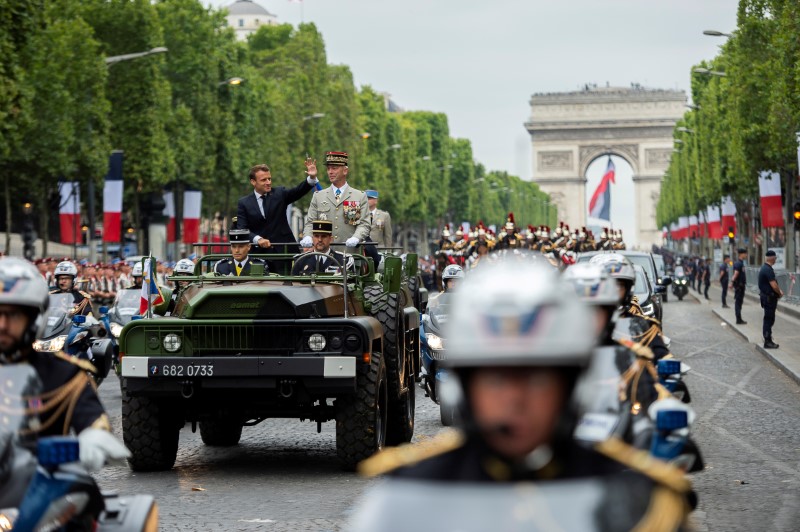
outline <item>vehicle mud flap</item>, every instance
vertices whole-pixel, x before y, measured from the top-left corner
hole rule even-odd
[[[354,470],[357,464],[383,448],[386,442],[388,406],[388,385],[384,361],[380,353],[372,353],[371,364],[360,364],[357,370],[356,393],[338,397],[335,402],[336,436],[337,456],[346,470]]]
[[[216,417],[218,418],[203,420],[199,422],[201,438],[204,444],[208,446],[212,446],[227,447],[237,445],[240,440],[243,426],[241,422],[234,418]]]
[[[372,301],[371,313],[381,323],[384,334],[382,355],[385,363],[388,385],[388,410],[387,445],[395,445],[411,441],[414,429],[415,397],[413,368],[405,353],[405,329],[403,321],[404,317],[402,310],[407,296],[405,292],[382,294],[380,289],[366,291],[365,297]]]
[[[147,397],[136,396],[132,397],[123,388],[122,399],[122,416],[123,438],[124,444],[131,452],[131,457],[127,459],[133,471],[162,471],[171,469],[176,461],[181,421],[176,415],[165,408],[166,403]]]

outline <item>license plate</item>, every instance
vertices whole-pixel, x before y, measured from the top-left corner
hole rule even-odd
[[[214,376],[214,364],[181,363],[167,362],[161,362],[151,359],[149,364],[148,373],[150,377],[210,377]]]

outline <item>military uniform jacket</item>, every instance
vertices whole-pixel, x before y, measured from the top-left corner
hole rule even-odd
[[[391,222],[391,217],[389,213],[380,209],[376,209],[368,214],[371,222],[370,231],[370,240],[376,243],[380,247],[391,247],[393,243],[393,234]]]
[[[70,293],[73,295],[75,308],[77,309],[76,314],[87,316],[92,313],[91,297],[90,294],[81,290],[73,289],[67,292],[61,290],[57,288],[50,291],[50,294]]]
[[[43,390],[39,416],[42,428],[38,431],[38,436],[68,435],[72,430],[77,434],[89,427],[101,428],[110,430],[108,419],[97,395],[96,388],[87,373],[92,367],[87,361],[79,360],[63,353],[46,353],[32,352],[28,357],[28,362],[36,370],[43,384]],[[74,408],[67,407],[74,403]]]
[[[361,241],[366,240],[370,235],[369,212],[366,193],[348,185],[346,190],[342,195],[337,205],[335,198],[335,188],[331,186],[320,191],[314,193],[309,208],[303,232],[305,236],[312,234],[312,222],[316,220],[327,220],[333,222],[333,242],[341,243],[352,237],[356,237]]]
[[[319,259],[325,259],[320,255],[312,254],[304,255],[296,260],[292,270],[292,275],[308,275],[315,273],[327,272],[331,268],[339,269],[340,265],[345,265],[345,259],[343,254],[333,251],[328,254],[337,260],[327,259],[322,261]]]
[[[215,264],[214,271],[217,275],[228,276],[237,276],[235,260],[232,258],[225,258],[227,259],[222,259]],[[238,276],[246,276],[250,275],[250,268],[251,264],[262,264],[265,268],[264,273],[266,274],[268,270],[265,262],[260,259],[253,259],[248,256],[245,261],[241,271]]]

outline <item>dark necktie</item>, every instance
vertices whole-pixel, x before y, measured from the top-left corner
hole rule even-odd
[[[318,256],[318,264],[317,271],[319,272],[324,271],[325,263],[326,262],[326,258],[322,256]]]
[[[269,194],[265,194],[260,196],[262,212],[262,215],[265,219],[266,217],[268,206]]]

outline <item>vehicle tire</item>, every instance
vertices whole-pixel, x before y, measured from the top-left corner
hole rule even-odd
[[[233,446],[238,444],[240,440],[243,426],[238,420],[233,419],[215,418],[217,419],[205,420],[199,422],[201,438],[204,444],[208,446],[228,447]]]
[[[127,459],[133,471],[163,471],[171,469],[174,465],[176,458],[181,425],[176,417],[170,414],[164,407],[164,403],[145,397],[132,397],[123,389],[122,400],[122,417],[123,441],[125,445],[131,452],[131,457]]]
[[[455,419],[455,408],[451,406],[447,406],[440,402],[440,420],[443,426],[453,426]]]
[[[387,445],[395,445],[410,441],[413,435],[415,408],[413,363],[405,356],[405,345],[403,315],[401,302],[406,298],[405,292],[384,294],[380,287],[370,287],[364,295],[372,300],[371,313],[381,323],[384,335],[382,354],[386,368],[389,394],[387,440]]]
[[[412,295],[413,301],[415,307],[419,312],[423,312],[423,309],[421,308],[420,287],[420,281],[418,276],[413,276],[408,279],[408,289]]]
[[[353,470],[359,462],[385,447],[388,416],[388,386],[384,361],[380,353],[373,353],[370,365],[361,364],[357,371],[356,393],[337,398],[335,402],[336,437],[337,456],[346,470]]]
[[[679,301],[682,301],[683,299],[683,295],[678,294],[680,295],[677,296]]]

